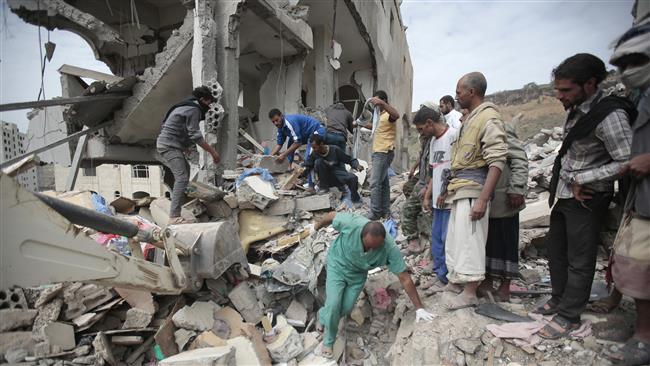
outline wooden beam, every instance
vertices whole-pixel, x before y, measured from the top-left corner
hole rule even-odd
[[[238,132],[256,148],[261,152],[264,153],[264,148],[251,136],[244,130],[241,127]]]
[[[60,98],[45,100],[24,102],[4,104],[0,104],[0,112],[15,110],[37,108],[52,106],[75,104],[93,102],[124,99],[130,96],[130,93],[107,93],[97,95],[73,97],[69,98]]]

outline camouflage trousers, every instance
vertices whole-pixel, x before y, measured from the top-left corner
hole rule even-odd
[[[412,179],[404,184],[403,191],[407,198],[403,206],[401,216],[402,233],[406,236],[407,240],[418,238],[421,233],[428,235],[430,234],[432,220],[431,215],[423,212],[422,209],[422,204],[423,198],[419,197],[419,193],[421,186],[417,184],[417,179]]]

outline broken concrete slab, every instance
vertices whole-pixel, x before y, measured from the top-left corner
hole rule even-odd
[[[527,202],[525,208],[519,213],[520,221],[520,229],[526,229],[540,227],[548,227],[550,224],[550,216],[551,210],[548,205],[548,193],[546,192],[540,194],[539,198],[533,202]]]
[[[7,362],[7,363],[12,364],[18,363],[24,361],[26,357],[28,357],[28,353],[25,349],[19,348],[20,349],[15,349],[8,351],[4,354],[4,357]]]
[[[262,333],[255,325],[251,324],[245,324],[242,330],[247,338],[253,343],[253,347],[258,359],[262,365],[269,366],[272,364],[272,361],[265,344]]]
[[[197,332],[189,330],[181,328],[181,329],[176,330],[174,333],[174,338],[179,350],[181,350],[182,351],[192,338],[196,336]]]
[[[109,288],[92,284],[75,283],[65,288],[63,297],[67,307],[64,315],[66,320],[70,320],[90,311],[114,298],[115,294]]]
[[[61,350],[68,351],[74,349],[76,345],[74,330],[73,326],[69,324],[58,322],[51,322],[44,327],[44,332],[47,339],[51,347],[59,346]]]
[[[179,328],[202,331],[211,330],[214,324],[215,314],[220,308],[218,305],[211,301],[206,302],[196,301],[190,306],[186,306],[184,307],[173,315],[172,320],[175,326]]]
[[[237,365],[263,366],[262,360],[260,360],[255,350],[252,342],[248,339],[242,336],[232,338],[227,341],[228,345],[232,346],[235,350],[236,361]]]
[[[55,321],[59,318],[63,304],[63,300],[57,298],[52,301],[39,309],[39,313],[34,321],[32,328],[32,332],[34,339],[40,341],[45,340],[44,327],[49,323]]]
[[[306,325],[307,319],[307,311],[303,305],[298,301],[295,298],[290,304],[285,313],[285,315],[288,321],[292,320],[301,323],[303,327]]]
[[[230,346],[225,346],[221,347],[217,347],[203,348],[187,351],[165,359],[158,363],[162,366],[166,365],[173,366],[233,366],[237,365],[236,360],[235,349]]]
[[[206,212],[206,208],[204,204],[198,199],[194,199],[182,205],[182,210],[185,210],[189,212],[193,217],[197,217]]]
[[[185,192],[188,197],[198,199],[205,202],[210,202],[220,200],[226,195],[226,192],[214,186],[207,184],[199,182],[190,182]]]
[[[60,294],[61,294],[64,288],[64,283],[59,283],[49,286],[42,290],[39,296],[34,305],[35,308],[40,308],[49,302]]]
[[[290,162],[286,159],[281,163],[277,163],[276,156],[266,155],[261,155],[257,154],[252,156],[251,159],[254,166],[258,168],[262,168],[267,170],[271,173],[283,173],[290,169]]]
[[[32,333],[28,331],[21,331],[17,332],[8,332],[0,333],[0,360],[8,351],[18,349],[24,349],[29,353],[33,353],[35,345],[35,343],[32,337]]]
[[[99,332],[93,340],[92,344],[95,350],[96,355],[100,358],[106,361],[109,365],[113,366],[118,364],[117,360],[115,356],[111,345],[107,337],[103,332]]]
[[[223,201],[227,203],[230,208],[233,209],[237,208],[238,206],[237,196],[235,194],[231,193],[227,194],[229,195],[224,196]]]
[[[206,207],[206,211],[209,216],[213,219],[222,219],[229,218],[232,214],[232,208],[223,199],[215,201],[204,203]]]
[[[262,310],[258,302],[254,291],[249,283],[245,281],[237,285],[228,295],[228,297],[239,312],[242,315],[246,322],[254,324],[259,322],[263,314]]]
[[[122,326],[122,329],[137,329],[146,328],[150,324],[153,317],[153,314],[141,309],[137,308],[132,308],[126,311],[126,319]]]
[[[263,210],[271,203],[279,199],[272,183],[263,179],[260,176],[254,175],[245,178],[237,189],[237,194],[236,192],[239,207],[243,209],[251,209],[255,208]]]
[[[301,335],[303,342],[303,350],[296,358],[299,362],[305,358],[316,349],[319,344],[319,332],[306,332]]]
[[[267,344],[267,348],[272,359],[276,362],[286,362],[298,356],[303,350],[303,341],[296,329],[289,325],[276,330],[278,333],[277,338],[271,343]]]
[[[297,199],[290,197],[283,197],[272,204],[264,211],[267,215],[279,216],[291,214],[297,210],[310,211],[316,211],[330,209],[331,206],[329,194],[318,194],[320,195],[315,195],[303,197]]]
[[[4,332],[26,327],[31,328],[32,325],[38,313],[37,310],[9,309],[2,309],[0,312],[0,332]]]
[[[228,343],[222,338],[218,336],[212,331],[205,331],[197,336],[192,343],[188,349],[191,350],[199,348],[219,347],[228,345]]]
[[[154,302],[152,294],[150,292],[130,289],[118,288],[113,288],[118,294],[121,297],[133,308],[138,308],[152,314],[156,311]]]

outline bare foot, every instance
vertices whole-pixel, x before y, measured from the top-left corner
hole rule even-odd
[[[478,297],[469,297],[464,294],[460,294],[450,299],[445,303],[445,307],[449,310],[456,310],[460,309],[474,306],[478,304]]]
[[[318,356],[329,359],[331,359],[333,355],[333,348],[331,347],[325,346],[322,342],[321,345],[316,349],[314,353]]]

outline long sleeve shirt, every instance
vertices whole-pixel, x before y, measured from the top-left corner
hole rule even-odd
[[[345,108],[344,104],[339,102],[332,105],[328,107],[325,111],[326,116],[327,120],[327,131],[339,133],[347,137],[347,132],[353,133],[353,121],[354,119],[351,113]]]
[[[277,129],[277,144],[282,146],[289,139],[289,144],[297,143],[300,144],[307,144],[311,136],[316,130],[324,136],[325,134],[325,129],[318,120],[308,116],[295,114],[297,115],[285,115],[285,121],[283,126]]]
[[[508,150],[506,163],[495,189],[494,197],[491,203],[490,212],[490,218],[496,218],[511,217],[523,209],[526,205],[516,208],[511,208],[508,204],[508,194],[517,194],[526,196],[527,192],[528,172],[528,159],[524,148],[515,131],[514,127],[508,123],[504,123],[505,130],[507,136]]]
[[[184,150],[195,144],[200,144],[204,142],[204,138],[200,130],[199,124],[201,117],[201,112],[197,102],[196,107],[192,106],[181,106],[173,109],[162,125],[161,131],[157,139],[156,147],[169,147]]]
[[[612,112],[601,122],[589,136],[574,142],[562,159],[558,185],[555,197],[562,199],[574,198],[571,187],[572,181],[598,192],[614,192],[614,182],[618,176],[623,165],[629,160],[632,137],[632,131],[628,114],[620,109]],[[602,91],[597,93],[575,108],[566,122],[564,132],[565,136],[581,117],[588,113],[591,108],[604,96]]]

